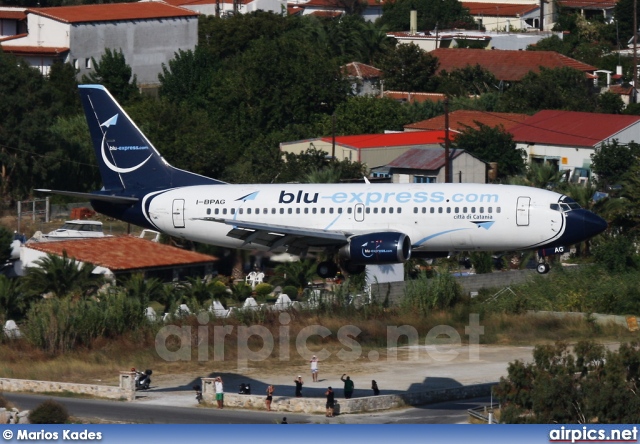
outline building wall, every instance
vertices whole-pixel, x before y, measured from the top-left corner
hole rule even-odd
[[[13,19],[9,20],[10,19],[0,19],[0,37],[4,37],[16,35],[18,32],[17,21]]]
[[[486,164],[480,160],[470,155],[465,153],[453,159],[451,167],[452,183],[486,183]],[[444,171],[444,167],[440,172],[443,182],[445,182]],[[438,182],[442,181],[439,175]]]
[[[277,14],[283,14],[283,11],[286,12],[286,2],[279,0],[255,0],[245,5],[241,4],[238,5],[238,14],[246,14],[260,10]],[[207,4],[189,5],[189,4],[180,6],[182,7],[204,15],[211,15],[215,16],[216,12],[216,5],[214,0],[212,3]],[[220,3],[220,11],[221,15],[228,15],[233,13],[233,3]]]
[[[95,71],[93,66],[87,67],[86,60],[94,57],[98,63],[107,48],[116,51],[122,50],[127,64],[131,66],[133,72],[137,77],[137,81],[140,86],[153,85],[159,84],[158,74],[162,72],[161,66],[171,60],[179,49],[186,50],[193,50],[197,43],[197,35],[198,23],[197,17],[183,17],[155,20],[145,20],[74,24],[71,31],[69,62],[78,61],[77,67],[80,71],[78,77]]]
[[[28,35],[23,38],[4,42],[2,46],[35,46],[58,47],[69,47],[70,25],[35,14],[29,13],[27,17]]]
[[[558,166],[560,170],[570,170],[572,175],[575,168],[590,168],[591,162],[591,155],[596,150],[593,148],[582,148],[538,144],[530,145],[521,143],[517,143],[517,148],[524,149],[527,154],[527,163],[531,165],[533,157],[548,159],[558,159]]]

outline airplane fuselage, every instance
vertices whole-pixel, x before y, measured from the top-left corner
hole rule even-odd
[[[566,214],[560,209],[552,209],[553,205],[559,207],[560,194],[537,188],[475,184],[277,184],[273,185],[207,185],[177,188],[147,195],[142,200],[143,213],[153,227],[170,235],[201,242],[234,248],[261,248],[256,245],[226,236],[232,227],[221,223],[211,223],[212,219],[227,219],[275,225],[335,231],[353,234],[392,231],[407,234],[415,251],[515,250],[549,245],[559,240],[566,227]]]

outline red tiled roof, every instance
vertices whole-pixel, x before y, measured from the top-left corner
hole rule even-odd
[[[6,10],[0,9],[0,19],[13,20],[22,20],[26,19],[26,9],[15,8],[15,10]]]
[[[87,262],[113,270],[130,270],[181,265],[205,263],[216,261],[216,257],[185,250],[135,237],[124,236],[94,239],[32,243],[27,244],[28,248],[51,254],[62,255],[65,250],[68,256],[82,262]]]
[[[442,148],[412,148],[397,158],[387,165],[389,167],[428,170],[437,170],[445,166],[445,150]],[[465,152],[464,150],[455,149],[451,149],[450,154],[451,160],[459,156]]]
[[[344,10],[344,6],[342,1],[338,0],[310,0],[307,2],[302,4],[303,7],[312,6],[316,7],[320,7],[330,9],[340,9]]]
[[[7,53],[10,53],[20,55],[56,55],[65,53],[69,51],[69,48],[65,47],[52,47],[30,46],[20,46],[2,45],[2,50]]]
[[[394,91],[383,91],[384,98],[385,97],[396,100],[403,100],[412,103],[414,102],[421,103],[428,101],[433,102],[443,101],[446,97],[445,94],[435,93],[406,92]]]
[[[528,51],[506,50],[460,49],[438,48],[429,53],[439,60],[439,69],[449,71],[479,65],[493,74],[498,80],[511,81],[519,81],[529,72],[539,72],[541,67],[552,69],[563,67],[569,67],[583,72],[596,71],[595,67],[565,56],[553,51]]]
[[[343,72],[352,77],[356,77],[366,79],[374,78],[378,78],[382,76],[382,71],[372,66],[357,62],[353,62],[342,66]]]
[[[27,32],[23,34],[19,34],[5,37],[0,39],[0,42],[5,42],[11,40],[23,38],[28,36]]]
[[[287,6],[287,14],[290,16],[299,14],[303,12],[304,10],[304,8],[300,7],[297,5],[293,5],[291,6]]]
[[[502,126],[507,130],[521,123],[530,116],[525,114],[488,112],[467,110],[458,110],[449,113],[449,128],[454,130],[461,131],[469,127],[477,129],[478,125],[474,122],[478,122],[491,127]],[[445,127],[445,116],[441,115],[436,117],[411,124],[405,125],[405,129],[432,130],[443,130]]]
[[[466,2],[462,2],[462,6],[468,9],[471,15],[478,15],[506,17],[510,17],[521,16],[536,10],[540,8],[538,4],[519,4],[497,3]]]
[[[630,85],[613,85],[609,87],[609,92],[621,95],[630,95],[633,91],[633,87]]]
[[[217,0],[161,0],[166,3],[173,6],[186,7],[194,5],[215,5]],[[245,5],[253,2],[255,0],[235,0],[239,4]],[[234,0],[218,0],[224,4],[233,4]]]
[[[558,3],[561,7],[569,8],[582,9],[591,9],[598,10],[614,8],[618,0],[559,0]]]
[[[549,110],[543,110],[528,118],[521,124],[510,129],[515,141],[523,143],[536,143],[565,146],[593,147],[605,140],[615,135],[624,129],[640,121],[640,116]]]
[[[444,139],[444,131],[418,131],[414,132],[407,132],[384,134],[352,135],[354,136],[340,136],[336,137],[336,144],[358,149],[416,145],[429,145],[443,143]],[[332,143],[332,137],[324,137],[321,141]]]
[[[310,15],[318,17],[327,17],[332,18],[337,17],[343,14],[345,12],[341,11],[328,11],[319,10],[312,12],[308,15]]]
[[[67,23],[98,22],[109,21],[152,19],[178,17],[190,17],[197,16],[198,13],[185,9],[173,6],[161,2],[151,1],[150,2],[128,3],[97,4],[93,5],[72,6],[41,8],[30,8],[27,12],[44,16],[59,21]]]

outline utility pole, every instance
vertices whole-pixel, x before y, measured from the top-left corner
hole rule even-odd
[[[445,97],[444,101],[445,123],[445,183],[452,183],[450,172],[450,149],[449,126],[448,98],[449,97]]]
[[[539,29],[540,31],[544,31],[544,0],[540,0],[540,20]]]
[[[633,40],[633,102],[637,104],[637,41],[638,26],[637,21],[637,0],[634,0],[633,5],[633,33],[634,31]]]
[[[335,111],[332,115],[332,154],[331,161],[335,163],[335,151],[336,139],[335,120]]]

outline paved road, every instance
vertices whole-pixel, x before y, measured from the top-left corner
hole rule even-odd
[[[314,415],[226,409],[221,410],[209,408],[179,407],[87,399],[68,398],[26,394],[4,393],[3,396],[21,409],[31,409],[47,399],[53,399],[65,405],[72,416],[83,418],[101,418],[109,421],[145,423],[192,424],[261,424],[278,423],[285,415],[290,424],[302,423],[377,424],[389,423],[404,424],[444,424],[467,423],[467,409],[489,403],[489,399],[484,398],[442,403],[368,414],[343,415],[330,420],[320,415]]]

